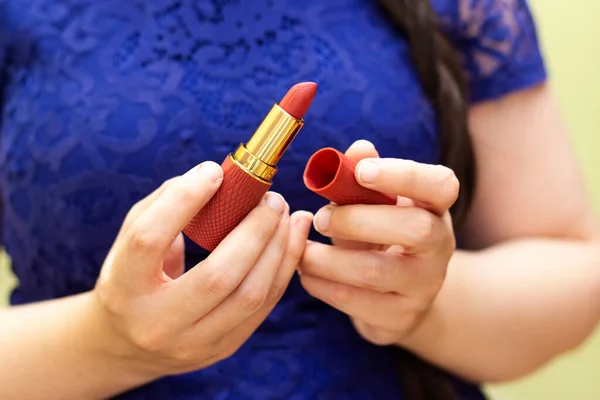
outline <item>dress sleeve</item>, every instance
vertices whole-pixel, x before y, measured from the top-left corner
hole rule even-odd
[[[457,5],[452,35],[461,54],[468,79],[471,102],[477,102],[496,99],[506,94],[542,83],[547,79],[547,72],[539,43],[536,25],[530,8],[526,0],[455,0]]]

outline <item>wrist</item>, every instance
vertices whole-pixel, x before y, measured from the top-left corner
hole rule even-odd
[[[437,309],[437,298],[430,307],[426,314],[421,319],[418,324],[400,338],[398,340],[395,345],[416,354],[422,355],[424,349],[430,349],[435,346],[438,347],[443,339],[445,329],[443,325],[444,319],[439,317],[439,312]]]
[[[442,296],[443,288],[433,301],[423,316],[419,320],[415,326],[399,338],[395,345],[420,355],[425,351],[430,352],[434,346],[438,348],[443,340],[446,332],[445,319],[447,317],[442,314],[440,302],[443,301]]]
[[[140,355],[115,328],[109,318],[107,310],[103,308],[94,292],[88,292],[79,296],[80,312],[75,314],[77,322],[77,337],[82,338],[81,349],[84,354],[88,354],[95,359],[100,360],[105,366],[106,373],[110,375],[112,380],[117,376],[124,388],[137,387],[160,378],[165,375],[152,368],[151,364],[142,361]]]
[[[457,277],[459,271],[470,267],[474,262],[475,253],[456,250],[449,263],[445,280],[440,290],[423,317],[415,328],[401,338],[396,344],[401,347],[424,357],[435,354],[436,359],[442,354],[451,351],[452,346],[448,345],[454,332],[452,328],[456,326],[456,320],[459,316],[455,307],[456,300],[464,296],[467,291],[462,285],[463,279]]]

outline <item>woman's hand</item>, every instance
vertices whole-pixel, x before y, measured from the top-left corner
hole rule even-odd
[[[280,195],[271,192],[218,247],[208,258],[184,274],[183,254],[184,244],[181,232],[193,217],[211,198],[217,190],[222,179],[222,170],[217,164],[207,162],[184,175],[171,180],[134,206],[127,217],[106,261],[93,295],[94,312],[103,322],[110,352],[144,373],[155,377],[201,369],[233,354],[265,319],[285,291],[303,252],[312,217],[303,212],[289,217],[289,207]]]
[[[350,316],[360,334],[369,341],[381,345],[398,344],[414,330],[425,317],[445,278],[447,265],[456,246],[449,209],[456,200],[459,189],[458,181],[451,169],[441,166],[427,165],[399,159],[380,159],[371,143],[359,141],[348,150],[347,155],[360,160],[356,169],[356,179],[363,186],[377,191],[399,195],[397,206],[360,205],[337,206],[328,204],[315,215],[314,226],[320,233],[331,238],[336,246],[310,242],[305,251],[300,268],[302,284],[309,293]]]

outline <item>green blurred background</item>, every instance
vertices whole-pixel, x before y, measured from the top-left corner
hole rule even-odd
[[[553,82],[563,107],[565,117],[572,133],[572,138],[597,209],[600,211],[600,160],[595,155],[600,148],[600,103],[597,99],[600,94],[600,77],[597,73],[600,69],[600,21],[600,0],[529,0],[537,19],[541,38]],[[600,331],[578,350],[557,360],[534,375],[514,383],[490,386],[487,390],[493,400],[563,400],[567,399],[588,400],[600,400]],[[3,254],[0,258],[0,307],[5,306],[9,289],[15,283],[8,271],[8,261]]]

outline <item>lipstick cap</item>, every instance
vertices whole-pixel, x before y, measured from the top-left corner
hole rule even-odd
[[[304,172],[304,182],[307,188],[334,203],[339,205],[360,204],[395,205],[397,202],[397,197],[392,195],[382,193],[368,189],[362,186],[356,181],[354,172],[357,163],[342,153],[332,148],[324,148],[312,155],[308,162]]]

